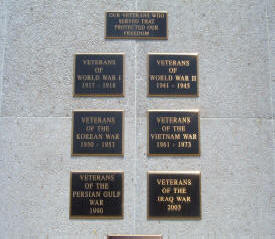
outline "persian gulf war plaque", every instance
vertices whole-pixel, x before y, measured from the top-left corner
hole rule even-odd
[[[198,54],[149,54],[148,57],[149,71],[148,78],[148,95],[151,96],[198,96]]]
[[[71,182],[70,201],[71,199],[70,208],[70,218],[74,219],[81,218],[123,218],[123,172],[115,172],[71,172]]]
[[[74,61],[74,96],[123,96],[124,68],[124,54],[76,54]]]
[[[200,148],[199,115],[199,111],[194,110],[192,111],[148,111],[148,155],[150,156],[159,155],[157,156],[174,155],[194,155],[192,156],[200,155]]]
[[[138,12],[105,12],[105,38],[108,39],[164,39],[168,39],[167,29],[168,21],[168,16],[167,12],[157,12],[142,11]]]
[[[108,156],[117,155],[123,155],[123,111],[73,111],[72,134],[72,154],[73,156],[77,155],[81,156],[90,155],[104,155]]]
[[[201,187],[200,172],[196,171],[192,171],[180,172],[174,171],[176,172],[148,172],[148,203],[147,207],[148,211],[148,219],[201,219]]]
[[[108,234],[107,239],[162,239],[162,236],[160,235],[109,235]]]

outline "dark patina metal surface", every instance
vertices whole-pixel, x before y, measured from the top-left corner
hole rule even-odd
[[[123,218],[123,180],[124,182],[123,172],[106,171],[108,172],[71,172],[71,176],[70,205],[70,218],[74,219],[89,218]],[[108,177],[112,177],[110,181]]]
[[[200,172],[196,171],[189,171],[183,172],[177,171],[172,172],[166,171],[157,172],[151,171],[153,172],[148,172],[148,203],[147,207],[148,213],[148,218],[153,219],[201,219],[201,185]]]

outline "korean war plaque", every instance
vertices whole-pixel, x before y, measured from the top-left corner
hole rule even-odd
[[[191,111],[159,111],[148,111],[148,155],[151,156],[157,155],[161,156],[168,155],[185,155],[196,156],[200,155],[200,146],[199,117],[199,111],[195,110]]]
[[[105,12],[105,38],[108,39],[164,39],[162,40],[168,39],[168,31],[167,27],[168,23],[168,12],[157,12],[142,11],[138,12]]]
[[[74,61],[74,96],[123,96],[124,66],[124,54],[76,54]]]
[[[115,172],[111,171],[109,172],[71,172],[70,210],[70,218],[74,219],[87,218],[123,218],[123,172]]]
[[[72,156],[80,155],[78,156],[99,155],[110,155],[108,156],[117,155],[123,155],[123,111],[73,111],[72,134]]]
[[[109,235],[108,234],[107,239],[162,239],[162,236],[160,235]]]
[[[201,219],[201,185],[200,172],[196,171],[190,171],[182,172],[177,171],[173,172],[148,172],[148,205],[147,203],[148,217],[150,219]]]
[[[148,54],[148,67],[149,71],[148,76],[148,95],[151,96],[198,96],[198,54]]]

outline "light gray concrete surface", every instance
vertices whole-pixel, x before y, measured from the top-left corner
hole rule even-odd
[[[4,57],[6,42],[6,15],[7,17],[6,10],[6,6],[4,0],[1,0],[0,3],[0,116],[1,114],[1,103],[2,89],[3,79],[4,61]]]
[[[271,120],[261,119],[201,119],[201,157],[147,157],[144,153],[146,149],[146,118],[138,118],[136,127],[140,130],[137,136],[138,148],[137,155],[138,159],[137,168],[137,181],[141,184],[137,191],[137,198],[141,203],[137,204],[136,215],[136,230],[142,234],[150,231],[154,233],[161,232],[169,239],[188,238],[271,238],[274,231],[272,224],[274,217],[271,211],[273,171],[272,143],[273,133],[269,129],[273,127]],[[144,179],[148,170],[201,170],[202,183],[202,221],[192,221],[146,220],[146,183]]]
[[[1,216],[1,238],[101,238],[108,233],[134,233],[134,209],[133,200],[135,196],[135,190],[133,186],[135,167],[135,163],[133,163],[134,153],[131,149],[131,145],[134,145],[135,138],[130,134],[135,131],[134,121],[130,118],[126,118],[125,130],[130,133],[126,134],[125,157],[110,157],[106,158],[94,157],[70,157],[71,125],[71,118],[39,117],[17,117],[0,117],[0,145],[1,153],[0,157],[1,169],[0,173],[1,177],[0,185],[4,193],[0,194],[0,200],[2,204],[0,208]],[[123,170],[125,174],[125,187],[124,220],[69,220],[69,206],[70,170]]]
[[[267,13],[268,15],[268,30],[269,38],[270,46],[269,44],[270,50],[269,49],[270,54],[270,65],[272,80],[275,81],[275,29],[275,2],[271,0],[269,0],[268,3]]]
[[[135,90],[134,86],[135,58],[135,41],[104,41],[104,12],[112,9],[127,10],[135,8],[135,1],[101,1],[99,5],[98,1],[84,1],[80,2],[68,1],[9,1],[8,8],[9,16],[7,26],[7,39],[8,43],[5,60],[6,68],[4,76],[3,97],[2,105],[3,109],[2,116],[70,116],[73,108],[104,108],[112,106],[127,110],[126,114],[134,115],[134,108],[130,106],[134,100]],[[127,97],[114,99],[112,98],[72,98],[73,54],[85,52],[126,52],[126,72],[125,89]]]
[[[134,0],[88,1],[12,0],[6,1],[6,9],[2,8],[4,1],[0,1],[0,32],[0,56],[5,51],[4,58],[0,58],[0,88],[3,84],[0,96],[0,184],[2,190],[0,197],[0,237],[5,239],[16,238],[79,238],[106,239],[107,233],[136,234],[163,234],[164,239],[205,238],[275,238],[275,232],[273,227],[275,203],[274,186],[274,121],[272,112],[275,112],[275,95],[274,74],[274,0],[207,1],[199,0]],[[146,219],[146,174],[147,170],[200,170],[202,174],[202,220],[196,221],[154,221]],[[125,174],[124,220],[69,220],[69,174],[71,170],[123,170]],[[146,111],[152,109],[187,109],[198,108],[201,113],[201,157],[146,157]],[[71,157],[71,111],[78,109],[125,109],[125,157]],[[72,98],[73,53],[125,52],[125,98]],[[147,52],[175,53],[190,52],[199,52],[200,85],[198,98],[147,98]],[[128,11],[141,10],[159,10],[169,12],[169,37],[168,41],[126,40],[104,40],[104,11]]]
[[[137,69],[138,93],[140,97],[137,108],[139,118],[143,115],[146,108],[201,108],[201,117],[263,117],[268,118],[272,117],[270,110],[271,105],[270,100],[269,84],[268,45],[266,15],[266,2],[260,1],[168,1],[138,1],[138,9],[149,10],[167,10],[169,17],[169,41],[137,41]],[[199,66],[200,82],[199,91],[200,97],[196,99],[147,98],[144,89],[146,89],[147,72],[145,67],[146,63],[146,56],[148,52],[199,52]]]

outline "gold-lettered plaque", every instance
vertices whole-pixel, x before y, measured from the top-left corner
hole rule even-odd
[[[199,171],[149,171],[147,175],[148,192],[147,197],[147,215],[149,219],[201,219],[201,175]]]
[[[92,111],[84,110],[73,111],[72,119],[72,156],[123,156],[123,143],[124,127],[123,123],[124,119],[124,112],[119,110],[96,110]]]
[[[104,96],[108,97],[115,96],[124,96],[124,53],[82,53],[80,54],[75,54],[74,61],[74,81],[73,96]]]
[[[156,11],[118,11],[116,12],[105,12],[105,38],[108,39],[152,39],[167,40],[168,38],[168,12]]]
[[[149,53],[148,58],[148,96],[156,96],[179,97],[194,97],[198,96],[199,81],[198,64],[198,53]]]
[[[124,194],[123,190],[124,178],[124,173],[120,171],[75,171],[71,172],[70,179],[71,184],[70,193],[70,219],[99,219],[104,218],[108,219],[117,218],[123,218],[123,200]]]
[[[148,134],[147,138],[148,150],[148,156],[164,156],[168,155],[179,156],[200,156],[200,127],[199,110],[149,110],[148,113]]]

